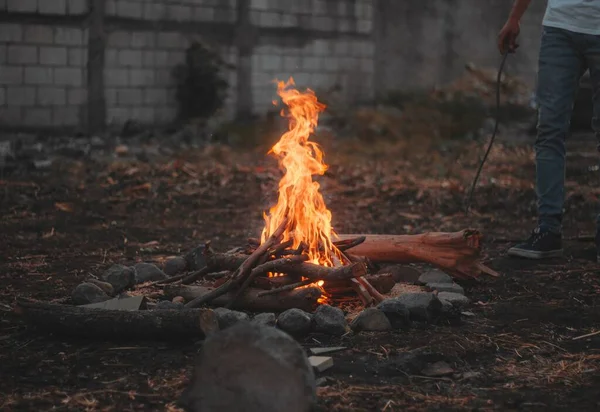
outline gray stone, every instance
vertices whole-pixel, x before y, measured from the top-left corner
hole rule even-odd
[[[234,325],[239,322],[245,322],[250,320],[250,317],[246,313],[235,311],[220,307],[215,309],[214,310],[218,320],[220,329],[225,329],[230,327]]]
[[[469,304],[470,300],[465,296],[461,294],[449,292],[438,292],[438,298],[442,301],[448,301],[454,306],[461,308],[463,308]]]
[[[182,303],[178,302],[173,302],[166,300],[157,303],[154,308],[156,310],[181,310],[185,307]]]
[[[441,271],[437,269],[433,269],[428,271],[424,273],[419,277],[418,282],[422,284],[437,283],[454,283],[453,278]]]
[[[392,329],[392,325],[384,313],[380,310],[376,308],[367,308],[360,313],[352,322],[350,326],[355,332],[366,331],[386,331]]]
[[[275,314],[273,313],[259,313],[252,319],[252,323],[254,323],[267,326],[275,326],[276,324],[277,318]]]
[[[413,284],[417,283],[421,274],[418,270],[409,266],[401,265],[390,265],[381,269],[378,273],[391,273],[393,278],[396,283],[406,283]]]
[[[308,313],[300,309],[292,308],[281,313],[278,317],[276,325],[280,329],[295,337],[301,337],[309,333],[311,328],[312,320],[311,314]]]
[[[165,263],[164,268],[164,272],[167,276],[171,277],[176,275],[185,271],[187,267],[187,261],[182,257],[176,257],[169,260]]]
[[[139,284],[143,283],[163,280],[169,278],[166,274],[155,265],[150,263],[139,263],[134,266],[135,274],[135,283]]]
[[[421,292],[409,293],[401,295],[396,298],[401,303],[409,310],[411,320],[428,322],[440,314],[442,309],[442,304],[438,298],[433,293]]]
[[[338,308],[327,305],[320,305],[314,313],[313,320],[316,332],[339,336],[343,335],[349,331],[349,327],[342,310]]]
[[[81,283],[74,289],[71,296],[74,304],[79,305],[102,302],[110,299],[110,296],[105,293],[100,287],[92,283]]]
[[[124,266],[123,265],[115,264],[105,271],[102,276],[102,279],[112,285],[115,293],[119,293],[135,285],[135,272],[133,268]]]
[[[190,412],[216,412],[244,410],[246,412],[308,412],[316,406],[316,386],[314,372],[301,346],[287,334],[275,328],[249,323],[242,323],[215,334],[207,339],[201,349],[190,384],[184,391],[177,404]]]
[[[391,298],[384,300],[377,305],[377,309],[384,313],[389,321],[393,329],[404,329],[410,327],[411,323],[410,316],[410,312],[406,306],[397,298]]]
[[[188,269],[191,270],[199,270],[206,266],[205,247],[204,245],[201,245],[186,254],[183,258],[186,260]]]
[[[455,283],[450,284],[448,283],[428,283],[426,286],[432,290],[436,290],[439,292],[451,292],[455,294],[459,294],[464,295],[464,289],[459,285]]]
[[[116,295],[115,294],[113,286],[110,283],[101,281],[96,279],[91,278],[85,281],[88,283],[91,283],[97,286],[104,291],[107,295],[112,296]]]

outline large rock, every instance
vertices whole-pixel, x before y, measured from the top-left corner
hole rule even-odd
[[[316,405],[316,386],[314,373],[302,348],[293,338],[276,328],[244,322],[217,333],[206,340],[199,355],[191,382],[184,391],[179,401],[180,406],[191,412],[310,412]]]
[[[105,301],[111,297],[103,291],[100,287],[92,283],[85,282],[78,285],[73,291],[71,296],[74,304],[79,305],[83,305],[93,303],[97,303]]]
[[[187,268],[193,271],[203,269],[206,265],[205,248],[204,244],[195,248],[186,254],[184,258],[187,264]]]
[[[339,336],[343,335],[349,331],[349,327],[342,310],[338,308],[327,305],[320,305],[316,310],[313,317],[313,321],[315,326],[315,331],[321,333]]]
[[[377,274],[386,273],[390,273],[396,283],[406,283],[413,284],[417,283],[419,278],[421,274],[418,270],[409,266],[401,265],[388,265],[379,270]]]
[[[433,269],[428,271],[424,273],[419,277],[418,282],[422,284],[437,283],[453,283],[454,281],[452,277],[441,271],[437,269]]]
[[[373,275],[368,275],[364,278],[380,293],[384,294],[389,292],[393,288],[396,283],[391,273],[381,273]]]
[[[110,283],[113,287],[115,293],[119,293],[134,286],[135,284],[135,270],[131,267],[127,267],[119,264],[115,264],[109,268],[103,273],[102,278],[104,281]]]
[[[101,289],[108,295],[110,296],[114,296],[115,294],[113,286],[110,283],[101,281],[93,278],[91,278],[84,281],[87,283],[91,283],[97,286]]]
[[[452,305],[457,307],[462,308],[468,305],[470,301],[467,297],[461,294],[449,292],[438,292],[438,298],[442,301],[449,301]]]
[[[160,269],[156,265],[149,263],[139,263],[134,266],[135,274],[135,282],[138,284],[163,280],[169,277]]]
[[[295,337],[302,337],[309,333],[311,329],[312,319],[311,314],[308,313],[300,309],[294,308],[285,311],[280,314],[277,320],[277,327]]]
[[[277,318],[275,314],[273,313],[259,313],[252,319],[252,323],[254,323],[267,326],[275,326],[276,324]]]
[[[164,272],[167,276],[171,277],[176,275],[185,271],[187,267],[187,261],[182,257],[176,257],[167,261],[164,266]]]
[[[218,321],[220,329],[225,329],[230,327],[234,325],[239,322],[249,321],[250,317],[246,313],[232,310],[225,308],[220,307],[213,310],[217,316]]]
[[[411,320],[428,322],[441,314],[442,304],[438,298],[433,293],[421,292],[423,293],[416,292],[418,293],[409,293],[398,296],[400,297],[395,298],[409,310]]]
[[[397,298],[391,298],[384,300],[377,305],[377,309],[384,313],[391,325],[393,329],[405,329],[410,327],[411,323],[410,316],[410,312],[406,306]]]
[[[386,331],[392,329],[391,323],[383,312],[376,308],[367,308],[360,313],[352,322],[350,326],[355,332],[366,331]]]
[[[156,310],[180,310],[184,309],[184,305],[183,303],[179,303],[173,302],[166,300],[164,300],[157,303],[154,308]]]
[[[452,292],[452,293],[464,295],[464,289],[459,285],[455,283],[429,283],[426,285],[429,289],[433,290],[437,290],[439,292]]]

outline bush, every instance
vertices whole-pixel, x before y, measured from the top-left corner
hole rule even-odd
[[[227,66],[220,56],[199,43],[195,42],[186,50],[186,58],[184,63],[175,67],[174,76],[176,83],[176,97],[179,108],[179,120],[187,122],[192,119],[208,119],[223,107],[228,84],[220,75]]]

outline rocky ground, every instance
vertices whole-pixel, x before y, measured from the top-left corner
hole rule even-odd
[[[600,360],[600,335],[580,337],[600,330],[600,281],[592,242],[598,190],[598,163],[591,136],[582,134],[569,141],[565,227],[565,258],[547,262],[532,262],[508,258],[504,252],[511,243],[526,236],[535,223],[531,139],[505,130],[484,170],[470,216],[463,213],[464,198],[485,142],[405,140],[401,143],[334,138],[326,132],[319,133],[330,169],[320,181],[338,233],[414,233],[478,228],[485,234],[484,261],[503,276],[460,283],[471,302],[459,321],[417,322],[409,329],[386,332],[364,332],[336,337],[316,332],[301,339],[304,347],[342,346],[348,349],[332,354],[334,366],[319,376],[319,405],[323,411],[374,410],[597,410]],[[264,147],[240,149],[215,145],[183,147],[184,142],[152,139],[129,141],[66,138],[51,144],[32,139],[20,139],[25,144],[1,146],[0,199],[0,410],[176,410],[175,401],[187,383],[200,341],[115,343],[67,340],[38,333],[25,325],[11,312],[16,296],[49,301],[64,299],[83,279],[100,274],[113,264],[163,263],[170,257],[179,255],[210,239],[219,251],[239,245],[262,230],[262,212],[274,202],[280,173]]]

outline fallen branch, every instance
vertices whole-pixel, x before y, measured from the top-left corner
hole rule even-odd
[[[294,283],[292,284],[285,285],[281,287],[265,291],[260,292],[258,293],[258,297],[266,296],[269,295],[276,294],[288,291],[293,290],[299,287],[307,286],[314,283],[314,281],[310,279],[308,279],[303,281]]]
[[[476,230],[467,229],[459,232],[435,232],[413,235],[365,235],[365,241],[351,249],[353,255],[365,257],[376,263],[413,263],[420,262],[432,264],[457,278],[476,278],[482,273],[498,277],[498,273],[482,264],[479,259],[481,255],[481,234]],[[338,235],[343,240],[353,239],[360,235]]]
[[[318,305],[318,300],[323,292],[318,288],[307,287],[286,292],[275,295],[260,295],[264,290],[253,288],[248,288],[235,302],[231,307],[232,309],[243,310],[258,312],[281,312],[291,308],[298,308],[311,313]],[[211,293],[213,289],[200,286],[167,285],[164,292],[167,297],[172,298],[176,296],[181,296],[187,301],[193,301],[199,299]],[[208,301],[211,306],[226,306],[235,298],[234,291],[219,296]]]
[[[30,324],[47,332],[76,337],[105,339],[110,340],[133,339],[155,339],[166,340],[184,338],[203,338],[219,330],[216,315],[212,310],[204,309],[162,310],[151,310],[129,311],[98,309],[31,301],[18,300],[14,311],[21,316]]]
[[[356,238],[350,238],[334,242],[333,243],[336,248],[341,252],[343,252],[356,246],[357,246],[362,243],[366,240],[366,236],[360,236]]]
[[[304,277],[317,281],[322,280],[326,281],[331,280],[341,280],[359,277],[363,276],[367,274],[366,265],[359,263],[334,268],[322,266],[310,263],[301,263],[291,264],[283,262],[283,259],[265,263],[264,267],[258,267],[257,269],[261,268],[261,273],[256,274],[265,274],[269,272],[276,273],[283,273],[291,276]]]

